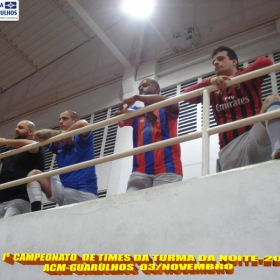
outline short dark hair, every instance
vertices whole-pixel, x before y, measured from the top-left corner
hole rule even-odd
[[[68,112],[72,119],[76,119],[77,118],[79,120],[78,114],[74,111],[70,110],[65,111]]]
[[[218,52],[226,51],[228,56],[230,60],[236,59],[237,60],[237,64],[236,65],[238,71],[239,69],[239,63],[237,55],[235,51],[228,47],[224,46],[221,46],[216,49],[214,49],[211,55],[212,60],[213,59],[215,55],[216,56]]]

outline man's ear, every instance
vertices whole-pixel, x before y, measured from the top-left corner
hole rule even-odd
[[[156,87],[155,93],[158,94],[160,93],[160,88],[158,87]]]
[[[34,135],[34,130],[32,129],[31,128],[28,132],[28,134],[29,136]]]
[[[232,65],[236,67],[237,68],[238,61],[236,59],[232,59]]]

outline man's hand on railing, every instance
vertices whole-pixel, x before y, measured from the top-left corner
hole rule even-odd
[[[119,110],[121,111],[124,113],[123,111],[127,109],[133,105],[137,100],[138,95],[137,95],[130,97],[123,100],[119,106]]]
[[[137,118],[140,117],[146,117],[146,118],[151,125],[153,126],[157,120],[157,116],[151,112],[147,112],[147,113],[137,116]],[[119,110],[119,109],[115,111],[114,116],[116,116],[130,112],[134,111],[133,109],[129,109]],[[130,120],[129,118],[128,120]]]
[[[6,139],[5,138],[1,138],[0,136],[0,145],[6,145]]]
[[[127,112],[126,110],[122,110],[122,111],[118,109],[117,109],[114,114],[114,116],[118,116]]]
[[[221,76],[213,77],[211,78],[210,81],[211,84],[217,86],[217,88],[221,90],[225,90],[228,87],[225,82],[228,80],[231,80],[231,78],[227,76],[223,75],[219,75]]]

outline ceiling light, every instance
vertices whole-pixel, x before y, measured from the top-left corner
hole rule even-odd
[[[140,18],[146,18],[152,13],[154,6],[154,1],[152,0],[124,0],[123,5],[123,10],[133,16]]]

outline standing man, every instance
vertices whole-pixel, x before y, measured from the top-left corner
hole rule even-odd
[[[37,181],[29,183],[27,189],[31,204],[33,207],[33,211],[37,211],[41,209],[41,190],[45,193],[49,200],[55,202],[59,205],[64,205],[71,204],[98,198],[97,178],[94,165],[86,168],[59,175],[60,179],[54,177],[41,179]],[[89,131],[51,144],[49,148],[50,151],[56,154],[56,158],[59,168],[65,167],[85,161],[94,159],[93,138],[93,132]],[[77,113],[70,110],[68,110],[60,114],[59,122],[60,124],[60,130],[43,129],[35,132],[35,140],[43,141],[64,132],[68,132],[88,125],[87,120],[79,120]],[[41,173],[43,171],[37,170],[33,170],[27,175],[30,176]]]
[[[232,49],[222,46],[213,51],[212,56],[212,61],[217,76],[209,78],[195,85],[189,87],[183,92],[186,93],[210,85],[216,85],[219,89],[210,93],[210,99],[215,119],[218,125],[253,116],[268,111],[272,111],[280,108],[280,98],[278,94],[268,96],[263,103],[262,101],[261,88],[264,77],[260,77],[237,84],[229,87],[224,83],[234,77],[265,67],[272,65],[273,63],[269,58],[263,57],[259,58],[245,70],[240,70],[238,64],[238,59],[236,54]],[[273,151],[272,158],[276,158],[280,157],[280,119],[278,118],[266,122],[266,124],[259,123],[252,125],[239,128],[221,133],[219,133],[219,141],[220,147],[219,158],[220,166],[222,171],[265,161],[271,159],[271,150]],[[196,97],[185,101],[192,103],[198,103],[202,101],[202,97]]]
[[[182,180],[182,169],[180,145],[176,144],[171,146],[158,149],[133,156],[133,168],[132,173],[128,182],[128,186],[127,191],[129,192]],[[160,108],[135,118],[119,122],[119,127],[128,126],[133,126],[133,146],[134,148],[175,137],[177,136],[177,121],[179,113],[179,107],[177,103],[164,108]],[[128,107],[134,110],[140,109],[142,107],[132,106],[136,101],[141,101],[147,106],[167,99],[167,97],[160,95],[160,88],[156,80],[146,79],[139,84],[139,94],[123,100],[116,115],[122,114],[126,112]]]
[[[44,147],[40,147],[1,159],[2,160],[2,168],[0,176],[0,184],[1,184],[20,179],[25,178],[30,171],[36,168],[44,170],[45,166],[45,152]],[[1,190],[0,191],[0,218],[4,218],[25,213],[30,212],[30,207],[29,198],[27,193],[26,184],[22,184],[17,186]],[[13,149],[22,147],[30,144],[35,143],[34,138],[35,125],[31,121],[23,120],[18,123],[15,129],[14,139],[10,139],[0,138],[0,145],[7,145],[8,147],[3,151],[5,152]]]

